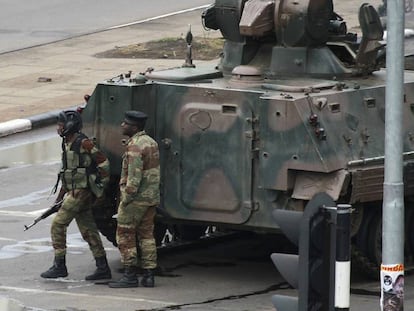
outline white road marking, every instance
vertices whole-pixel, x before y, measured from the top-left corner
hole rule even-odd
[[[212,4],[207,4],[209,5],[204,5],[197,7],[192,8],[174,12],[157,16],[149,18],[142,20],[120,25],[114,26],[107,28],[107,30],[111,30],[125,27],[143,23],[159,19],[176,15],[193,11],[200,9],[206,8]]]
[[[43,212],[47,210],[47,208],[46,208],[44,209],[43,209],[32,211],[27,212],[23,211],[15,211],[1,210],[0,208],[0,215],[3,216],[9,216],[28,217],[35,217],[40,216]]]
[[[48,252],[53,250],[51,241],[50,237],[20,241],[0,237],[0,241],[12,241],[16,243],[14,244],[5,245],[0,248],[0,259],[9,259],[18,257],[25,254],[35,253]],[[89,249],[88,244],[82,238],[80,233],[67,234],[67,249],[68,253],[75,254],[82,253],[81,249],[83,250]],[[105,251],[114,251],[118,252],[118,249],[114,247],[105,247]]]
[[[19,292],[17,293],[45,294],[49,295],[52,294],[68,296],[89,298],[96,299],[118,300],[123,301],[127,300],[133,302],[144,302],[156,304],[169,305],[173,305],[178,304],[175,302],[171,302],[158,300],[154,300],[141,298],[135,298],[122,296],[122,297],[107,295],[95,295],[80,293],[75,293],[49,290],[35,289],[17,287],[5,286],[0,286],[0,290],[10,291]]]
[[[18,241],[16,239],[12,239],[8,238],[0,237],[0,241]]]
[[[36,201],[47,198],[50,194],[50,188],[45,188],[47,189],[44,189],[32,192],[25,195],[9,199],[0,201],[0,208],[27,205],[37,205],[41,204]],[[50,205],[52,204],[54,203],[50,203]]]

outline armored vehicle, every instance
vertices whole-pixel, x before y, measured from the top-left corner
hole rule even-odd
[[[360,253],[373,264],[381,261],[381,220],[384,161],[385,82],[386,71],[381,69],[384,59],[383,29],[376,10],[370,4],[363,4],[358,12],[362,35],[347,32],[346,22],[334,11],[332,0],[217,0],[202,13],[202,21],[207,28],[219,30],[225,40],[220,60],[198,66],[191,58],[191,33],[187,35],[188,55],[182,67],[140,74],[126,73],[99,83],[91,96],[83,114],[85,131],[109,154],[114,184],[107,204],[115,203],[116,183],[120,173],[122,147],[120,126],[126,110],[141,110],[149,115],[147,131],[160,145],[162,202],[159,211],[161,222],[182,224],[182,235],[200,236],[198,229],[208,225],[261,232],[272,232],[277,230],[272,214],[273,209],[290,209],[301,210],[316,193],[326,192],[338,203],[350,203],[354,207],[352,237]],[[405,75],[404,118],[404,171],[407,223],[413,223],[414,165],[414,73],[407,71]],[[414,239],[407,225],[407,247],[411,252]]]

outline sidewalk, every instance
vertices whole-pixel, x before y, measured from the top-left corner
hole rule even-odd
[[[55,118],[57,112],[83,103],[83,95],[92,93],[97,83],[105,79],[113,77],[131,70],[133,74],[145,71],[149,66],[157,70],[181,66],[184,60],[158,59],[142,59],[98,58],[93,55],[118,47],[169,37],[184,37],[190,24],[194,36],[221,36],[220,31],[207,31],[202,27],[201,18],[202,9],[190,12],[117,29],[109,30],[36,47],[0,55],[0,70],[2,74],[0,78],[0,137],[16,132],[28,130],[36,126],[40,126]],[[354,31],[358,28],[357,11],[362,1],[352,0],[347,2],[335,1],[335,11],[347,20],[348,30]],[[371,3],[376,7],[382,0],[375,0]],[[202,62],[194,59],[196,65]]]
[[[97,83],[107,78],[113,77],[131,70],[133,74],[145,71],[149,66],[157,70],[173,67],[181,66],[184,60],[160,59],[142,59],[98,58],[94,55],[114,48],[168,37],[170,38],[185,37],[190,23],[193,36],[217,36],[221,34],[217,31],[207,31],[203,29],[201,22],[201,9],[195,11],[117,29],[109,30],[36,47],[0,55],[0,70],[2,74],[0,78],[0,137],[16,132],[27,130],[37,126],[41,126],[49,119],[54,119],[57,113],[63,109],[71,108],[83,103],[83,95],[92,93]],[[194,60],[195,65],[201,61]],[[47,80],[51,82],[41,82]]]

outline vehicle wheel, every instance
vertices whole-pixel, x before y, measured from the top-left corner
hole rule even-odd
[[[357,235],[357,234],[361,228],[365,215],[363,206],[357,206],[359,207],[355,207],[355,211],[351,213],[351,238]]]
[[[382,214],[383,213],[379,212],[374,214],[372,219],[369,224],[367,250],[367,254],[370,260],[374,263],[379,266],[382,262]],[[408,208],[408,204],[407,206],[405,216],[405,256],[405,261],[410,261],[414,253],[414,233],[411,229],[411,225],[414,220],[414,208]]]
[[[370,224],[374,216],[373,208],[365,207],[363,207],[364,211],[362,212],[363,214],[363,218],[357,234],[355,238],[356,244],[356,245],[361,253],[366,254],[368,245],[369,243],[369,232]]]
[[[382,215],[381,211],[377,211],[374,215],[371,222],[369,226],[368,240],[367,249],[367,254],[370,260],[375,264],[379,266],[382,262]]]
[[[113,245],[113,246],[117,247],[116,236],[116,232],[117,224],[115,220],[105,220],[101,221],[97,220],[96,223],[99,231],[100,231],[102,235],[106,237],[108,241],[110,241]]]
[[[381,203],[376,201],[375,205],[365,206],[363,214],[364,214],[363,220],[357,235],[353,239],[354,247],[352,249],[352,257],[353,267],[352,269],[374,280],[378,280],[379,275],[378,271],[381,260],[382,251],[381,247],[382,247],[381,241],[382,237],[381,218],[381,209],[377,206]]]
[[[160,246],[161,245],[167,230],[167,225],[159,221],[155,223],[154,230],[154,237],[156,242],[156,246]]]
[[[115,246],[117,246],[116,239],[116,233],[117,223],[116,219],[112,218],[115,213],[115,209],[113,203],[105,197],[96,200],[92,206],[92,210],[95,222],[99,231],[100,231],[102,235],[106,237],[108,241],[109,241]]]
[[[405,209],[405,238],[406,236],[405,247],[406,253],[408,258],[405,259],[409,261],[411,263],[414,259],[414,232],[413,228],[414,216],[414,206],[410,206],[409,204],[406,204]]]
[[[206,231],[207,227],[208,226],[193,225],[189,225],[183,224],[185,225],[177,225],[175,229],[176,230],[176,234],[179,239],[186,241],[194,241],[198,239],[204,235]]]

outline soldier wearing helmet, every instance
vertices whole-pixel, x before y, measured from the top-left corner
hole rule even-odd
[[[55,256],[53,266],[40,275],[44,278],[66,277],[68,274],[65,262],[66,248],[66,230],[74,218],[83,237],[87,242],[96,262],[97,268],[93,274],[86,276],[85,280],[95,280],[111,278],[111,272],[107,262],[106,254],[92,212],[92,205],[95,199],[103,195],[104,186],[109,182],[109,162],[105,155],[101,152],[87,136],[81,132],[82,126],[82,120],[80,114],[76,111],[64,111],[59,114],[57,122],[57,132],[62,138],[62,167],[55,188],[56,189],[60,180],[63,184],[55,202],[64,201],[53,220],[51,228],[51,238]]]
[[[123,134],[129,137],[123,157],[120,185],[120,203],[118,207],[117,243],[121,254],[121,260],[125,268],[123,277],[118,281],[109,283],[109,287],[116,288],[135,287],[139,286],[137,275],[138,257],[137,244],[141,255],[140,262],[143,273],[140,285],[146,287],[154,287],[154,278],[153,271],[157,265],[157,254],[156,245],[153,233],[154,229],[154,218],[160,198],[159,190],[160,182],[160,167],[158,143],[144,132],[147,115],[139,111],[127,111],[121,126]]]

